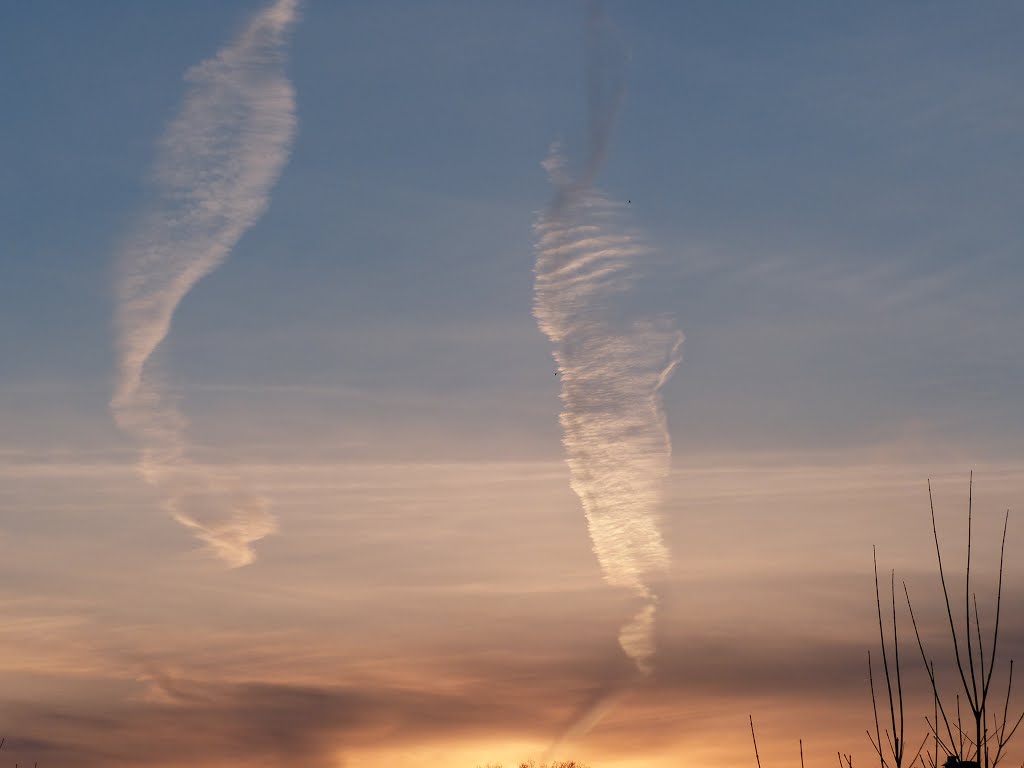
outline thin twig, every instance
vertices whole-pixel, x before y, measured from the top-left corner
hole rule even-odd
[[[879,745],[876,743],[869,730],[866,729],[866,734],[873,748],[875,749],[876,753],[880,754],[880,759],[883,766],[885,765],[884,756],[881,750]]]
[[[985,666],[985,661],[984,650],[982,642],[982,633],[980,625],[980,615],[978,607],[976,592],[973,596],[975,621],[978,644],[978,652],[980,660],[981,677],[986,679]],[[987,689],[983,687],[982,694],[982,701],[986,699]]]
[[[937,534],[937,528],[931,487],[929,478],[928,483],[929,500],[932,524],[941,584],[944,596],[958,670],[965,690],[970,691],[962,662],[956,631],[951,609],[948,590],[944,576],[944,571],[941,558],[941,551]]]
[[[989,764],[989,746],[988,720],[986,716],[987,698],[987,691],[983,688],[980,706],[980,721],[981,731],[978,735],[984,746],[984,765],[988,768]],[[975,592],[973,597],[975,623],[978,645],[978,652],[980,664],[980,676],[983,681],[986,677],[985,670],[985,659],[977,597]],[[978,763],[981,763],[981,753],[979,749]],[[968,634],[970,621],[968,615]],[[990,663],[995,662],[991,659]]]
[[[926,716],[925,720],[926,722],[932,730],[933,734],[935,735],[936,743],[941,746],[944,751],[948,754],[954,754],[955,750],[952,742],[947,746],[946,742],[939,737],[937,731],[931,721]]]
[[[998,639],[1001,608],[1001,597],[1003,580],[1005,547],[1008,524],[1008,518],[1009,510],[1007,510],[1004,517],[1004,527],[1002,536],[997,593],[997,600],[993,640],[989,673],[983,689],[983,697],[988,695],[987,694],[995,665],[996,652]]]
[[[757,763],[758,768],[761,768],[757,747],[756,738],[754,731],[754,727],[752,719],[752,715],[749,716],[753,742],[755,751],[755,756]]]
[[[968,697],[973,710],[977,710],[979,695],[971,641],[970,624],[970,599],[971,595],[970,584],[971,551],[972,535],[973,480],[973,469],[969,476],[968,534],[967,539],[967,552],[965,598],[965,607],[967,654],[969,661],[969,668],[972,686],[968,693]]]
[[[926,733],[921,743],[916,752],[914,757],[909,766],[911,768],[921,755],[922,750],[924,746],[928,739],[928,734]]]
[[[982,742],[985,746],[985,767],[989,768],[988,757],[988,719],[985,714],[988,703],[988,689],[982,686],[981,703],[981,731]],[[981,679],[985,680],[985,649],[981,641],[981,614],[978,610],[978,595],[974,594],[974,626],[978,633],[978,657],[981,663]],[[991,666],[995,667],[995,659],[993,658],[988,660]],[[978,762],[981,763],[981,756],[979,752]],[[970,621],[968,625],[970,629]]]
[[[870,651],[868,651],[869,680],[876,731],[876,737],[873,743],[880,760],[880,767],[885,768],[886,765],[882,749],[880,735],[881,737],[880,727],[877,712],[876,698],[873,683],[873,674]],[[869,741],[871,740],[870,733],[868,733]]]
[[[1003,747],[1007,741],[1004,736],[1008,721],[1008,706],[1012,689],[1013,675],[1013,661],[1011,658],[1010,663],[1006,698],[1004,702],[1004,710],[1002,726],[997,728],[998,739],[997,746],[996,762],[999,760]]]
[[[891,581],[890,586],[892,611],[895,663],[899,712],[899,736],[897,740],[897,746],[898,754],[894,755],[897,768],[902,765],[902,760],[905,749],[904,736],[904,709],[899,654],[899,649],[894,584],[894,570],[891,570]],[[895,723],[895,710],[892,715]],[[892,710],[892,701],[890,705]]]
[[[938,706],[939,713],[941,714],[948,734],[951,747],[954,741],[952,730],[942,702],[938,692],[934,668],[934,664],[929,661],[925,652],[917,624],[915,615],[912,608],[912,603],[909,596],[909,590],[905,582],[903,582],[907,603],[915,635],[922,658],[928,672],[933,692],[935,702]],[[937,729],[935,732],[937,738]]]
[[[933,727],[933,731],[935,735],[934,756],[933,762],[936,767],[938,764],[938,752],[939,738],[936,730]],[[934,720],[937,725],[938,713],[938,700],[937,691],[935,691],[933,686],[933,697]],[[930,663],[929,671],[930,677],[934,682],[934,662]]]
[[[1023,720],[1024,722],[1024,713],[1023,711],[1020,717],[1019,717],[1009,735],[1004,739],[1004,743],[1008,742],[1013,736],[1015,732],[1020,725]]]
[[[962,726],[960,698],[958,693],[956,698],[957,706],[957,726],[959,737],[959,748],[958,757],[963,758],[964,754],[965,735]]]
[[[900,766],[900,743],[897,730],[892,686],[887,656],[883,622],[881,611],[880,595],[878,581],[877,558],[877,550],[873,545],[873,558],[876,595],[876,604],[879,627],[881,649],[891,718],[892,733],[895,740],[895,746],[889,741],[897,768]]]

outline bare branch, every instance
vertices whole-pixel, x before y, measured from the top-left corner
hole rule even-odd
[[[949,594],[944,575],[944,571],[941,558],[941,551],[937,534],[937,528],[931,487],[929,479],[928,484],[929,499],[932,524],[941,584],[944,596],[957,665],[965,691],[970,691],[960,653],[956,630],[949,599]]]
[[[874,741],[874,737],[872,736],[870,731],[865,728],[863,732],[867,734],[867,740],[878,755],[882,765],[886,764],[885,754],[882,750],[881,746]]]
[[[935,736],[934,755],[933,763],[936,767],[938,764],[938,753],[939,739],[937,731],[933,725],[933,732]],[[933,683],[933,702],[934,718],[936,725],[938,718],[938,696]],[[930,677],[934,684],[934,662],[932,662],[928,669]],[[925,719],[927,723],[927,717]]]
[[[754,727],[752,719],[752,715],[749,716],[753,742],[755,751],[755,756],[757,763],[758,768],[761,768],[757,747],[756,738],[754,731]]]
[[[904,727],[905,721],[899,654],[899,647],[895,599],[894,580],[894,570],[891,570],[891,579],[890,584],[893,626],[894,648],[899,714],[899,737],[897,741],[898,754],[894,755],[897,767],[901,765],[905,749],[904,738]],[[895,714],[893,710],[892,715],[895,724]]]
[[[1024,719],[1024,713],[1023,711],[1020,717],[1019,717],[1009,735],[1008,734],[1004,740],[1004,743],[1008,742],[1012,737],[1021,723]]]
[[[999,568],[999,575],[997,591],[997,600],[992,648],[989,673],[983,689],[983,697],[987,696],[988,691],[994,669],[999,631],[1001,608],[1001,599],[1003,580],[1005,547],[1008,524],[1008,520],[1009,510],[1007,510],[1004,517],[1004,527],[1002,537]]]
[[[870,651],[868,651],[869,680],[876,733],[875,740],[872,740],[869,731],[868,736],[877,753],[880,760],[880,764],[883,768],[887,765],[885,759],[881,741],[881,734],[877,710],[876,698],[873,683],[873,674]]]
[[[1004,734],[1008,719],[1008,706],[1012,689],[1014,661],[1011,658],[1009,667],[1007,691],[1004,703],[1004,707],[1002,731]],[[1000,742],[1004,741],[1000,735]]]
[[[924,737],[915,754],[913,759],[909,765],[911,768],[921,755],[924,746],[928,739],[928,734],[926,733]]]
[[[978,684],[975,670],[970,629],[970,580],[972,525],[973,487],[973,469],[969,476],[968,532],[967,539],[967,552],[965,598],[966,640],[972,688],[968,692],[968,697],[972,708],[976,713],[979,699]]]
[[[978,643],[978,650],[980,661],[980,672],[982,679],[986,678],[985,669],[985,661],[984,650],[982,642],[982,633],[980,625],[980,616],[978,606],[976,592],[973,596],[975,623]],[[987,696],[987,685],[982,689],[982,702],[984,702]],[[994,664],[994,658],[989,662]]]
[[[873,546],[873,559],[876,596],[876,604],[884,672],[886,681],[889,706],[891,718],[892,735],[895,740],[895,746],[890,739],[890,745],[897,768],[901,765],[900,741],[897,729],[893,692],[887,657],[883,620],[881,612],[881,607],[877,565],[877,550]]]
[[[964,755],[965,735],[962,726],[960,700],[959,693],[956,697],[957,707],[957,728],[959,736],[959,747],[958,756],[962,759]]]
[[[948,754],[954,754],[955,750],[953,749],[952,742],[947,746],[946,742],[941,739],[938,734],[934,724],[926,717],[925,720],[935,737],[936,744],[942,747],[943,750]]]
[[[909,591],[905,581],[903,582],[908,608],[912,622],[916,640],[931,683],[935,702],[942,717],[950,740],[950,745],[954,743],[953,732],[938,692],[934,668],[934,664],[930,662],[924,650],[918,627],[916,623],[916,618],[912,608],[912,603],[909,596]]]

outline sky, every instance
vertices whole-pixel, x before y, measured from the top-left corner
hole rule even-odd
[[[4,761],[59,766],[417,768],[576,758],[595,768],[752,767],[751,714],[764,768],[800,759],[872,758],[866,652],[879,653],[872,559],[907,583],[922,634],[950,691],[954,681],[929,513],[928,478],[955,606],[962,605],[970,473],[973,469],[973,558],[983,631],[991,630],[1004,513],[1009,509],[997,683],[1024,650],[1024,521],[1018,516],[1024,482],[1024,350],[1022,172],[1021,9],[1013,4],[778,2],[422,2],[41,0],[0,10],[0,140],[0,730]],[[920,743],[932,702],[903,601],[897,605],[908,700],[907,742]],[[1024,761],[1021,740],[1004,764]]]

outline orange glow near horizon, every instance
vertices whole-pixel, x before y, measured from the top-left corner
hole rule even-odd
[[[72,530],[49,538],[54,558],[38,559],[30,548],[10,549],[7,566],[53,586],[28,599],[7,587],[0,655],[6,676],[25,704],[8,708],[8,733],[102,753],[111,737],[79,717],[100,717],[115,729],[125,768],[163,744],[155,768],[202,764],[227,768],[330,759],[347,768],[464,768],[544,759],[558,737],[599,698],[618,691],[606,716],[549,755],[599,768],[731,768],[754,764],[747,717],[754,715],[763,767],[793,763],[802,738],[807,764],[830,764],[838,750],[864,760],[871,752],[863,733],[872,723],[864,654],[877,645],[870,545],[879,543],[879,564],[907,578],[931,646],[942,652],[944,611],[937,594],[924,475],[917,466],[832,466],[735,460],[676,470],[669,485],[671,546],[678,556],[671,576],[658,585],[659,611],[653,672],[640,680],[616,641],[620,623],[636,609],[631,594],[604,585],[562,465],[539,463],[258,467],[248,477],[285,515],[287,535],[268,539],[253,567],[228,571],[202,553],[181,555],[187,533],[156,550],[121,544],[132,531],[176,532],[172,522],[135,514],[139,491],[114,469],[70,469],[70,487],[59,470],[3,474],[14,503],[50,503],[73,486],[76,505],[104,510],[92,519],[103,548],[83,552]],[[1004,503],[1024,479],[1019,470],[991,465],[975,475],[975,583],[982,601],[991,583]],[[939,525],[955,582],[964,530],[965,478],[955,469],[933,475]],[[1024,561],[1007,559],[1002,658],[1017,649]],[[914,649],[904,645],[909,718],[928,710]],[[3,750],[12,761],[30,762],[41,757],[10,739]],[[1024,530],[1012,519],[1007,552],[1021,551]],[[374,512],[346,518],[329,512],[339,508]],[[922,737],[916,720],[908,721],[908,743]],[[87,566],[99,556],[110,568],[100,573]],[[281,734],[281,742],[261,743],[267,732]],[[405,515],[400,537],[392,523]]]

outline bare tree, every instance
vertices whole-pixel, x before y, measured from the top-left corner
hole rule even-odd
[[[938,752],[940,747],[948,757],[945,765],[984,768],[994,768],[1005,756],[1004,750],[1024,718],[1024,712],[1010,725],[1009,707],[1013,681],[1013,659],[1009,663],[1006,690],[1001,716],[997,706],[994,712],[990,698],[998,650],[1006,540],[1009,512],[1005,514],[1001,543],[994,623],[989,653],[986,658],[984,635],[980,620],[977,597],[971,586],[971,558],[973,510],[973,472],[969,483],[968,524],[964,601],[965,609],[965,624],[959,632],[953,615],[937,529],[934,505],[930,481],[928,487],[933,536],[954,655],[962,689],[973,723],[968,722],[966,731],[960,713],[960,692],[956,696],[956,719],[953,723],[948,699],[944,700],[937,681],[934,662],[925,650],[906,583],[903,586],[916,640],[932,689],[935,711],[933,718],[926,720],[935,744],[934,764],[938,764]],[[938,719],[942,718],[941,734]]]

